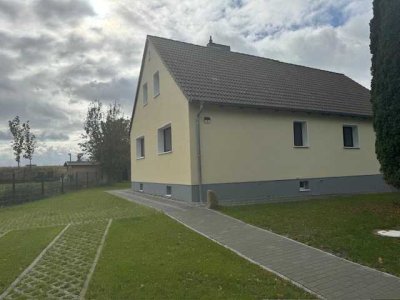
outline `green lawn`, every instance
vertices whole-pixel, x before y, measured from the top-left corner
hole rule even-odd
[[[230,207],[222,207],[220,211],[251,224],[267,229],[340,256],[365,265],[400,276],[400,239],[376,236],[373,231],[379,229],[400,229],[400,193],[385,194],[363,195],[330,198],[286,203],[264,204]]]
[[[48,227],[46,228],[37,228],[33,229],[12,231],[6,234],[2,237],[0,237],[0,293],[11,284],[20,273],[24,271],[39,254],[55,237],[61,230],[61,227]]]
[[[104,192],[107,188],[96,188],[67,194],[17,206],[0,209],[0,233],[10,231],[0,238],[0,258],[9,257],[0,261],[0,294],[67,224],[72,224],[60,240],[59,248],[66,253],[73,247],[77,247],[77,258],[86,261],[94,259],[93,243],[99,241],[108,220],[113,219],[101,256],[90,283],[86,298],[97,299],[216,299],[220,298],[251,299],[276,298],[311,298],[311,295],[255,265],[248,262],[230,251],[195,233],[164,215],[153,210],[118,198]],[[47,267],[52,280],[57,284],[64,274],[68,279],[71,274],[82,284],[91,265],[71,270],[71,260],[59,256],[63,253],[55,249],[49,251],[49,255],[41,267],[42,273]],[[86,235],[92,242],[87,245],[88,252],[75,241],[74,236],[81,238]],[[45,281],[40,284],[42,292],[30,295],[46,295],[46,291],[51,292],[52,287],[47,286]],[[30,277],[20,287],[29,291],[29,286],[26,282],[35,283]],[[77,295],[75,286],[65,283],[69,290]],[[59,269],[68,268],[68,273],[60,274]],[[119,184],[118,188],[127,187]]]
[[[111,229],[103,254],[93,278],[87,298],[96,299],[160,299],[254,299],[277,298],[307,298],[311,296],[239,257],[230,251],[189,230],[160,213],[149,217],[121,220],[114,223]]]
[[[65,225],[71,222],[82,222],[98,220],[103,220],[111,218],[123,218],[154,213],[145,208],[135,206],[128,202],[103,192],[111,187],[102,188],[95,188],[87,190],[86,189],[76,192],[72,192],[57,196],[27,203],[26,204],[2,208],[0,210],[0,233],[9,229],[20,229],[58,225]],[[112,188],[126,188],[126,185],[117,185]]]

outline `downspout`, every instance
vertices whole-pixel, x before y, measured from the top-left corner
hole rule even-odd
[[[199,203],[203,202],[202,183],[202,165],[201,146],[201,138],[200,133],[201,135],[200,126],[200,115],[204,109],[203,102],[200,102],[200,107],[196,117],[196,130],[197,148],[197,152],[198,170],[199,190]]]

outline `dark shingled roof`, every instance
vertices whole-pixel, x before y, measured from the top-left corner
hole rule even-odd
[[[152,43],[169,71],[189,101],[202,101],[210,103],[260,107],[276,109],[290,110],[370,117],[372,113],[369,90],[342,74],[277,61],[270,59],[203,46],[196,45],[148,35],[148,40]]]

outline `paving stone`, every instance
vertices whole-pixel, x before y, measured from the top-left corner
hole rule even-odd
[[[220,243],[263,266],[285,276],[295,282],[302,285],[322,298],[333,299],[400,299],[400,278],[369,268],[351,262],[268,231],[259,229],[219,213],[200,206],[156,197],[148,197],[143,194],[138,194],[128,190],[110,192],[113,194],[134,202],[149,206],[164,212],[174,219]]]

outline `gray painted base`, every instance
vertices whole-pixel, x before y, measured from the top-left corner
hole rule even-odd
[[[227,205],[232,204],[261,203],[264,202],[280,202],[306,199],[314,196],[329,195],[352,194],[392,192],[397,191],[385,183],[381,174],[375,175],[352,176],[300,179],[309,181],[309,191],[299,191],[299,179],[268,181],[213,184],[204,184],[202,188],[204,197],[206,197],[207,190],[213,190],[217,194],[219,203]],[[140,184],[143,184],[143,192],[149,194],[162,196],[166,196],[167,185],[171,186],[171,198],[179,200],[198,202],[199,198],[198,193],[199,185],[166,184],[143,182],[132,182],[132,189],[136,191],[140,191]]]

